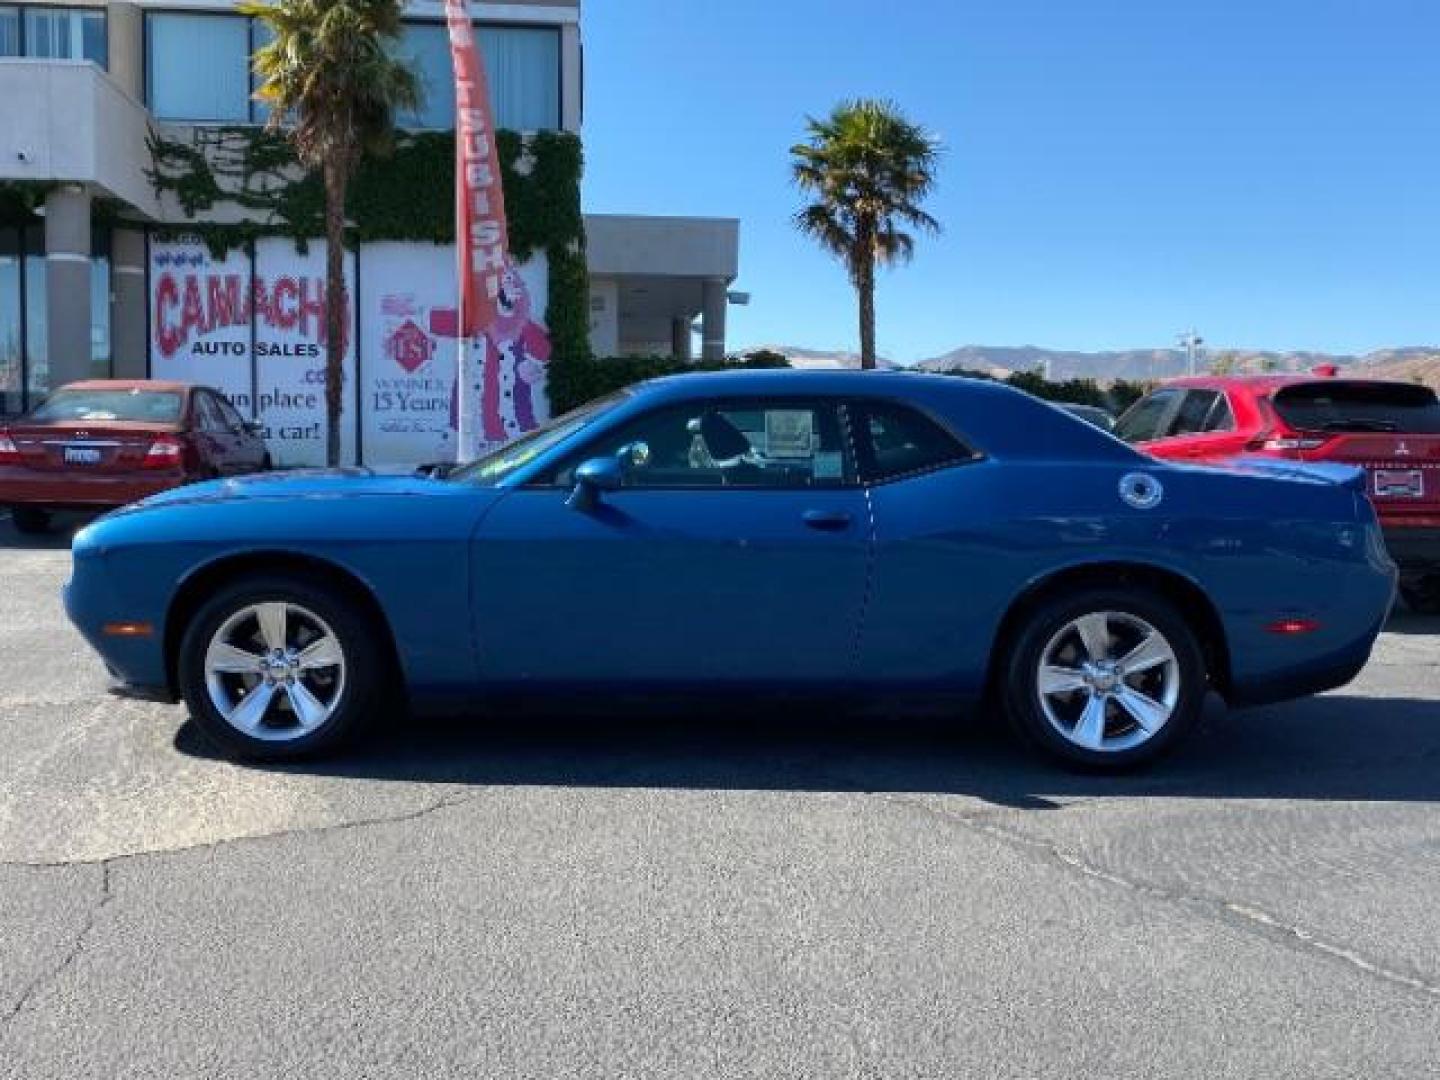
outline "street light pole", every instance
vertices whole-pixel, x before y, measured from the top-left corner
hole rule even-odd
[[[1179,335],[1178,340],[1179,345],[1186,350],[1187,374],[1192,376],[1196,374],[1197,364],[1200,348],[1204,343],[1204,339],[1192,328]]]

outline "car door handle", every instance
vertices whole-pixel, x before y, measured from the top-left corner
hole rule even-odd
[[[810,528],[822,531],[842,531],[849,527],[852,520],[851,514],[842,511],[810,510],[803,514],[804,523]]]

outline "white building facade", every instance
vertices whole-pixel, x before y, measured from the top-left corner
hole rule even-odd
[[[0,3],[0,324],[0,416],[25,411],[56,386],[85,377],[180,377],[217,385],[246,413],[266,422],[283,464],[312,464],[321,444],[315,369],[323,304],[323,243],[293,236],[267,200],[277,182],[256,165],[247,129],[259,130],[267,115],[254,98],[249,56],[266,39],[263,25],[222,0],[145,0],[105,3]],[[449,396],[443,368],[454,359],[446,312],[454,295],[453,247],[434,238],[360,237],[346,261],[354,330],[347,344],[347,457],[375,463],[433,458]],[[589,277],[582,329],[596,357],[633,353],[724,356],[727,293],[738,272],[739,223],[732,220],[596,216],[583,219]],[[471,3],[489,72],[498,126],[522,138],[521,171],[532,168],[531,141],[548,133],[583,135],[583,57],[579,0]],[[422,0],[408,4],[400,52],[420,77],[422,106],[398,119],[408,133],[443,132],[453,127],[454,103],[442,4]],[[156,181],[167,165],[157,146],[200,155],[206,177],[233,166],[247,172],[243,190],[217,198],[198,184]],[[521,266],[531,317],[543,326],[555,286],[557,255],[540,247]],[[216,246],[215,232],[233,227],[245,242]],[[394,404],[422,402],[425,415]]]

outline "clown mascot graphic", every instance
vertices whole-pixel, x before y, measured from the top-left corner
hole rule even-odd
[[[529,289],[518,270],[511,263],[503,276],[494,323],[471,345],[482,357],[478,393],[471,398],[471,407],[479,409],[478,425],[481,452],[504,444],[534,429],[547,418],[546,375],[552,348],[544,326],[535,320]],[[458,372],[451,405],[451,430],[460,431],[460,380],[464,375]]]

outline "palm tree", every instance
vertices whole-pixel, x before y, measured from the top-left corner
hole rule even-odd
[[[840,103],[826,119],[808,118],[809,142],[792,147],[795,183],[816,201],[797,212],[795,225],[843,261],[858,295],[862,368],[875,368],[875,268],[910,260],[916,242],[905,227],[938,236],[940,224],[919,206],[934,187],[940,144],[922,127],[907,120],[893,103],[867,100]]]
[[[418,89],[414,74],[391,54],[402,30],[400,0],[277,0],[273,3],[243,3],[240,10],[261,20],[273,34],[271,40],[256,51],[252,63],[260,82],[255,96],[270,106],[268,128],[286,130],[302,166],[321,172],[325,195],[327,328],[326,361],[327,461],[332,467],[339,464],[346,312],[344,272],[345,207],[349,183],[365,153],[386,153],[393,139],[395,112],[418,104]]]

